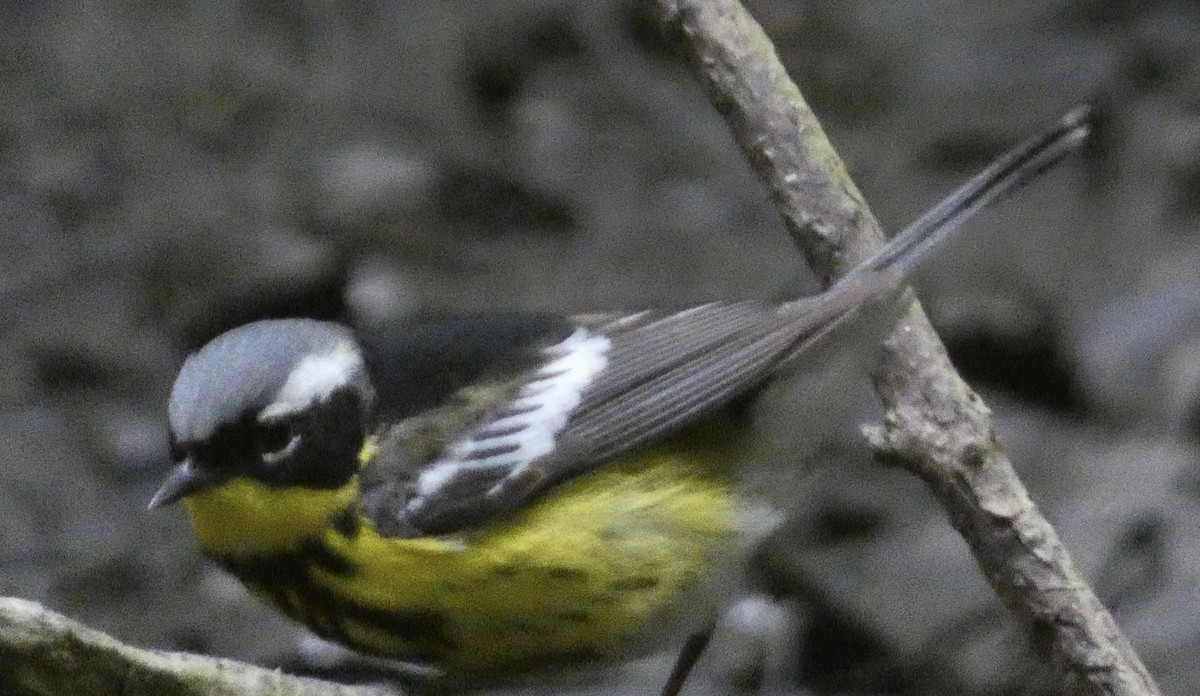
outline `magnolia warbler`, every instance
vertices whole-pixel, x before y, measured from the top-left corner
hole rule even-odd
[[[341,325],[304,319],[266,320],[224,332],[186,360],[171,391],[168,409],[171,455],[178,464],[149,504],[154,508],[183,499],[204,551],[257,595],[321,636],[369,654],[433,667],[442,673],[486,677],[581,661],[618,660],[691,639],[665,691],[677,692],[729,590],[730,554],[746,547],[745,497],[734,482],[744,444],[727,413],[774,376],[801,366],[842,328],[876,317],[866,342],[871,355],[900,310],[903,283],[920,261],[974,212],[1035,176],[1078,145],[1090,130],[1086,109],[1076,109],[1047,131],[1005,154],[823,293],[777,305],[761,302],[712,303],[685,310],[566,317],[515,313],[441,318],[382,336],[361,336]],[[822,409],[821,393],[801,408]]]

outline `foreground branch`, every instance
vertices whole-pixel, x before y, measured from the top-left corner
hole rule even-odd
[[[0,691],[10,696],[112,696],[158,696],[165,694],[189,696],[398,696],[398,691],[384,687],[348,686],[282,674],[282,672],[219,658],[135,648],[48,610],[33,602],[12,598],[0,598]]]
[[[913,306],[887,344],[874,382],[885,408],[885,426],[867,431],[876,452],[894,458],[927,483],[972,551],[991,586],[1050,655],[1068,691],[1079,694],[1149,696],[1160,691],[1110,615],[1080,575],[1054,530],[1033,504],[995,439],[990,410],[953,370],[942,345],[919,306]],[[792,236],[813,267],[827,281],[862,259],[883,242],[882,232],[796,86],[789,79],[768,38],[740,4],[733,0],[656,0],[664,20],[682,34],[688,54],[716,107],[725,117],[757,174],[765,183]]]

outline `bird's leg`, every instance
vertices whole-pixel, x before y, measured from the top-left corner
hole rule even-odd
[[[678,696],[687,678],[710,642],[717,623],[713,620],[699,631],[688,636],[675,662],[669,677],[661,693],[662,696]]]

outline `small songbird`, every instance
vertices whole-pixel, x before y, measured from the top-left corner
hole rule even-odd
[[[467,315],[431,320],[380,336],[362,336],[341,325],[304,319],[263,320],[223,333],[186,360],[171,391],[168,409],[171,454],[177,465],[149,504],[153,509],[183,499],[203,550],[261,598],[321,636],[359,651],[474,680],[584,662],[621,660],[668,646],[685,647],[664,693],[677,692],[730,592],[753,526],[744,519],[751,503],[735,481],[754,429],[729,414],[768,382],[801,368],[838,333],[856,326],[856,343],[871,355],[906,303],[905,282],[920,262],[972,214],[1035,176],[1082,143],[1090,128],[1087,109],[1076,109],[1047,131],[1005,154],[821,294],[786,302],[717,302],[682,310],[561,316],[513,313]],[[820,411],[829,394],[806,393],[795,409]]]

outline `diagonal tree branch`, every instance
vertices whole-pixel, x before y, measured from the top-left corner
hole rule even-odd
[[[1160,691],[1113,619],[1078,572],[1054,530],[1032,502],[995,437],[990,410],[953,369],[941,343],[916,303],[885,345],[874,383],[885,408],[885,425],[866,430],[877,453],[897,460],[931,487],[953,525],[966,540],[988,582],[1050,656],[1068,692],[1078,694],[1149,696]],[[883,233],[794,83],[789,79],[766,34],[736,0],[656,0],[655,4],[667,26],[678,30],[697,74],[760,178],[764,181],[795,242],[826,282],[862,259],[882,243]]]

